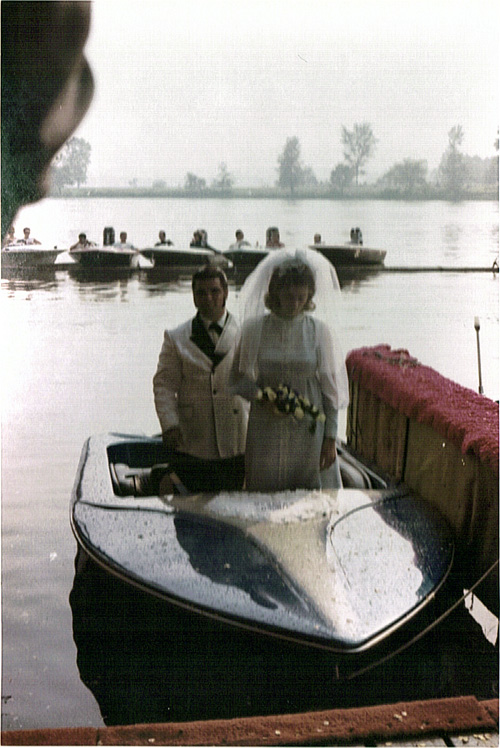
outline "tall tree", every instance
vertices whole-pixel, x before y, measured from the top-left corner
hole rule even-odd
[[[414,160],[407,158],[403,162],[397,163],[388,171],[382,177],[381,182],[398,189],[407,195],[415,194],[426,185],[426,178],[428,166],[426,160]]]
[[[341,141],[344,147],[344,157],[347,162],[353,169],[356,185],[359,185],[359,175],[364,173],[363,167],[373,154],[377,141],[369,123],[355,123],[352,131],[347,130],[346,126],[342,126]]]
[[[338,163],[331,172],[330,177],[330,183],[334,191],[339,192],[341,196],[347,188],[351,185],[354,175],[352,167],[351,167],[344,163]]]
[[[227,166],[225,162],[220,162],[218,173],[216,178],[212,184],[212,188],[217,192],[223,194],[229,194],[232,190],[234,182],[232,175],[228,172]]]
[[[442,157],[438,170],[439,180],[445,190],[455,197],[459,197],[462,191],[467,178],[467,171],[464,156],[459,150],[464,138],[462,126],[458,125],[451,128],[448,134],[448,146]]]
[[[55,158],[51,170],[52,182],[53,186],[60,191],[64,186],[70,186],[76,183],[78,188],[87,181],[87,170],[90,162],[91,150],[91,144],[82,138],[72,137],[65,145]]]
[[[206,187],[206,183],[205,179],[200,178],[192,173],[188,172],[185,179],[184,190],[191,193],[199,194],[205,191]]]
[[[278,157],[278,161],[279,165],[278,170],[279,176],[278,183],[281,188],[289,190],[291,195],[293,196],[297,187],[301,185],[303,181],[303,169],[300,160],[300,143],[298,138],[295,136],[287,138],[283,151]]]

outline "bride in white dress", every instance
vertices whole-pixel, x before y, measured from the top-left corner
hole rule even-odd
[[[252,401],[247,436],[245,463],[247,491],[271,492],[303,488],[316,489],[341,485],[335,444],[339,409],[348,405],[348,383],[344,359],[334,329],[336,321],[340,289],[334,268],[321,254],[313,250],[283,250],[272,251],[248,278],[242,289],[240,298],[242,322],[241,338],[236,350],[230,382],[233,391]],[[270,403],[264,395],[272,397],[281,384],[286,386],[305,399],[306,407],[295,412],[302,417],[276,412],[276,401]],[[309,416],[309,404],[316,407],[316,418]]]

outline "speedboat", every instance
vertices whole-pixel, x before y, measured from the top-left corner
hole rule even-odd
[[[270,250],[268,248],[261,246],[253,247],[249,244],[238,247],[231,247],[223,252],[224,256],[232,262],[236,271],[252,271],[258,264],[262,260],[267,256]]]
[[[221,253],[209,247],[200,247],[178,248],[172,245],[157,245],[159,246],[148,247],[140,250],[142,255],[152,262],[155,268],[165,267],[187,272],[191,272],[196,269],[205,264],[215,265],[224,268],[230,267],[232,262]]]
[[[321,253],[335,266],[383,266],[386,255],[386,250],[365,247],[361,244],[354,244],[350,243],[340,244],[330,244],[318,243],[309,245],[311,249],[315,249]]]
[[[28,245],[20,243],[13,243],[2,248],[1,253],[1,263],[3,268],[18,268],[20,269],[27,268],[53,266],[57,257],[65,249],[59,249],[56,247],[47,247],[43,245]]]
[[[138,262],[140,255],[139,251],[132,248],[108,245],[102,246],[89,246],[76,249],[72,249],[67,253],[83,267],[121,267],[132,268],[138,266]]]
[[[430,603],[449,575],[454,555],[454,541],[447,524],[438,513],[401,485],[390,483],[343,445],[339,445],[339,457],[344,489],[315,491],[300,490],[266,494],[235,492],[188,494],[173,474],[165,481],[169,471],[160,437],[108,433],[89,437],[83,448],[71,500],[71,525],[81,551],[110,574],[175,608],[203,621],[216,620],[245,635],[256,635],[349,657],[366,652],[403,630]],[[179,490],[170,494],[173,479]]]

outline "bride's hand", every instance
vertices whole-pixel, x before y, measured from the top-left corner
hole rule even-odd
[[[335,461],[337,457],[336,447],[336,443],[335,438],[325,437],[322,444],[320,456],[320,470],[325,470],[329,468]]]

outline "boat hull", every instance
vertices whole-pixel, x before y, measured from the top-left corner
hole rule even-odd
[[[324,255],[332,264],[343,266],[372,266],[383,265],[386,254],[386,250],[374,249],[368,248],[361,245],[329,245],[319,244],[317,245],[310,245],[310,248],[318,251]]]
[[[208,248],[196,248],[182,249],[168,246],[166,247],[150,247],[141,250],[141,254],[153,263],[155,268],[162,267],[192,271],[205,264],[211,264],[223,267],[228,267],[230,263],[223,257],[222,253],[218,253]]]
[[[269,250],[265,248],[257,249],[242,249],[228,250],[224,251],[224,255],[232,262],[236,271],[243,271],[252,270],[268,255]]]
[[[1,263],[3,268],[40,268],[53,266],[57,257],[63,250],[55,248],[31,247],[21,246],[23,247],[13,246],[2,249],[1,254]]]
[[[90,267],[94,268],[99,267],[132,267],[135,263],[139,255],[138,251],[131,249],[120,249],[109,246],[103,247],[94,247],[77,250],[70,250],[69,255],[83,267]]]
[[[369,650],[403,627],[426,606],[448,575],[453,557],[453,542],[444,523],[401,488],[356,489],[316,492],[290,492],[268,496],[252,494],[177,496],[144,495],[138,488],[148,471],[164,458],[161,440],[108,434],[90,438],[84,447],[72,497],[71,522],[77,541],[89,556],[117,577],[175,606],[243,630],[349,656]],[[120,469],[130,482],[124,486],[119,479]],[[362,570],[357,559],[363,559]]]

